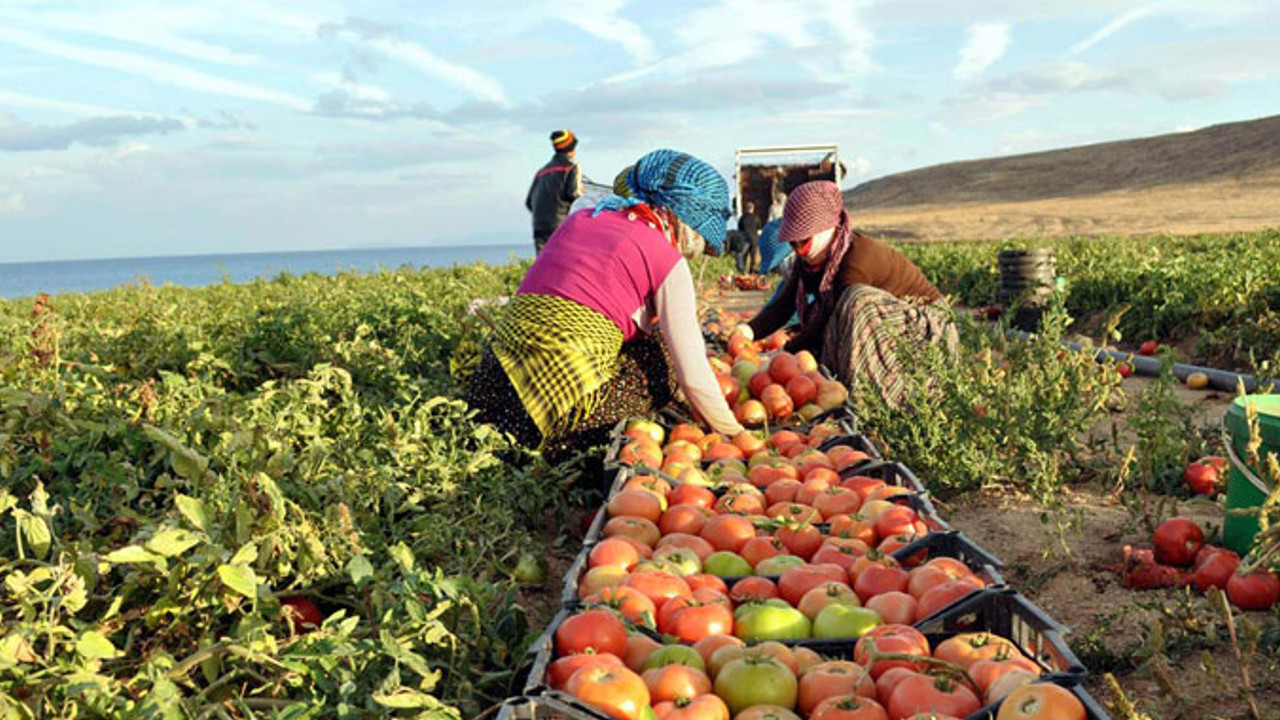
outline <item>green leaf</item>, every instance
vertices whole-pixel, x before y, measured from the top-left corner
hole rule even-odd
[[[76,644],[76,649],[79,654],[88,659],[111,659],[118,656],[119,652],[105,635],[97,631],[87,631],[82,633]]]
[[[42,518],[21,509],[14,509],[13,513],[17,521],[18,528],[28,549],[38,558],[44,558],[48,553],[52,539],[47,522]]]
[[[362,582],[373,575],[374,569],[366,555],[355,555],[348,563],[346,569],[353,583],[358,587],[362,586]]]
[[[246,597],[251,599],[255,598],[258,580],[252,568],[247,566],[223,564],[218,569],[218,573],[222,582],[233,590]]]
[[[203,476],[208,467],[208,459],[197,452],[183,445],[179,440],[168,433],[152,425],[143,424],[143,432],[148,438],[170,452],[173,469],[180,476],[187,479],[197,479]]]
[[[247,565],[256,561],[258,557],[258,548],[256,544],[251,542],[240,547],[233,556],[228,564]]]
[[[425,709],[436,708],[441,705],[440,701],[431,695],[407,688],[400,688],[391,693],[377,694],[372,695],[373,700],[384,707],[403,709]]]
[[[400,567],[403,572],[410,572],[414,567],[414,558],[411,550],[403,542],[399,542],[389,549],[392,558]]]
[[[146,543],[146,548],[151,551],[167,557],[174,557],[180,555],[193,546],[201,542],[201,538],[193,533],[186,530],[175,528],[168,528],[157,533]]]
[[[129,545],[108,553],[104,559],[109,562],[114,564],[156,562],[163,559],[161,556],[157,555],[138,545]]]
[[[283,521],[285,514],[285,500],[278,486],[272,478],[265,473],[259,472],[256,476],[256,480],[263,493],[269,500],[273,517],[278,521]]]
[[[207,533],[211,532],[212,518],[207,506],[202,500],[185,495],[179,494],[175,497],[175,503],[178,509],[192,526]]]
[[[5,636],[0,642],[0,669],[13,667],[22,663],[32,663],[38,660],[31,645],[24,636],[16,634]]]

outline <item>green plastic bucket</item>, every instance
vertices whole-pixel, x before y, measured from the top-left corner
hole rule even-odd
[[[1269,452],[1280,456],[1280,395],[1248,395],[1236,399],[1226,413],[1224,421],[1234,455],[1229,464],[1226,509],[1260,507],[1270,492],[1265,475],[1258,467],[1246,465],[1246,446],[1249,441],[1249,430],[1246,415],[1246,402],[1257,411],[1261,445],[1258,449],[1258,455],[1264,463]],[[1224,520],[1223,537],[1225,546],[1243,556],[1250,548],[1259,528],[1257,516],[1235,515],[1228,512]]]

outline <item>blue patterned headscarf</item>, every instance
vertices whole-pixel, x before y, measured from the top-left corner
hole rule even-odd
[[[777,219],[767,223],[762,230],[758,240],[758,245],[760,256],[759,271],[766,274],[773,271],[793,251],[789,244],[781,242],[778,237],[782,219]]]
[[[669,209],[684,223],[699,233],[708,244],[718,249],[722,248],[726,233],[726,222],[730,216],[728,186],[722,176],[708,163],[685,153],[662,148],[646,154],[627,172],[626,183],[632,193],[627,198],[612,194],[596,205],[595,214],[608,210],[617,210],[644,203],[652,207]]]

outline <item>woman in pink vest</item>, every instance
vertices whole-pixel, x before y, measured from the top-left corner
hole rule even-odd
[[[727,438],[743,431],[725,400],[709,365],[697,315],[696,296],[688,259],[700,255],[705,245],[721,246],[729,212],[727,184],[709,164],[682,152],[659,150],[645,155],[627,173],[628,196],[611,195],[594,208],[573,213],[551,236],[497,324],[491,350],[485,354],[469,388],[468,400],[480,418],[514,435],[523,445],[552,449],[599,444],[619,419],[652,413],[674,400],[677,388],[696,417]]]

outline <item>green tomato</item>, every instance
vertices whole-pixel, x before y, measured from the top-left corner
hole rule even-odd
[[[655,562],[659,560],[672,567],[672,573],[681,577],[700,573],[702,564],[696,553],[691,550],[672,546],[668,546],[655,551],[653,558]]]
[[[780,598],[768,598],[761,600],[756,600],[743,603],[737,607],[734,611],[735,622],[739,622],[750,613],[762,607],[767,606],[786,608],[793,607]]]
[[[727,551],[716,551],[707,556],[703,562],[703,571],[722,578],[727,577],[739,577],[750,575],[752,571],[750,563],[735,553]]]
[[[643,666],[643,670],[647,670],[672,665],[684,665],[705,671],[705,664],[700,654],[689,645],[666,645],[651,653],[646,660]]]
[[[786,569],[797,566],[807,564],[804,559],[794,555],[786,554],[780,554],[760,561],[755,568],[755,573],[760,575],[775,576],[780,576]]]
[[[749,707],[762,704],[774,705],[790,710],[795,709],[798,692],[798,681],[789,669],[771,657],[745,657],[730,662],[722,668],[716,678],[714,686],[715,694],[725,701],[734,716]]]
[[[735,635],[749,643],[767,640],[802,639],[811,637],[812,625],[808,618],[800,611],[789,606],[782,607],[764,604],[754,610],[745,614],[740,621],[735,622]]]
[[[871,609],[836,603],[823,608],[813,620],[813,637],[818,638],[858,638],[873,628],[883,624],[881,616]]]

